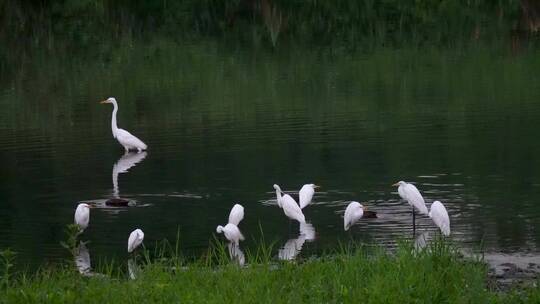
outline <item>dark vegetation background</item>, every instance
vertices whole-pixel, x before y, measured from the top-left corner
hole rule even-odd
[[[446,46],[471,41],[499,41],[503,39],[518,40],[529,39],[537,34],[540,29],[540,1],[530,0],[339,0],[332,1],[300,0],[198,0],[179,1],[163,0],[158,1],[142,0],[35,0],[31,1],[1,0],[0,5],[0,39],[3,45],[13,46],[18,45],[52,48],[59,44],[68,44],[72,47],[90,47],[104,39],[108,40],[129,37],[146,39],[157,34],[180,40],[210,37],[235,42],[274,47],[284,44],[343,46],[348,49],[378,45],[424,44],[429,43]]]

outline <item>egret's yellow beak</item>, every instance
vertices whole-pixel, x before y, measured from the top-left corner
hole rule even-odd
[[[399,183],[394,183],[396,184],[392,184],[392,186],[399,186]]]
[[[104,104],[107,103],[107,100],[104,100],[100,101],[100,104]]]
[[[318,185],[314,185],[314,188],[320,188],[322,186]]]

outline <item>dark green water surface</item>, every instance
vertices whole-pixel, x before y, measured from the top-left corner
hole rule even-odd
[[[129,42],[122,47],[86,53],[32,51],[14,56],[0,71],[0,248],[13,248],[23,263],[34,264],[65,258],[67,251],[60,246],[65,225],[71,223],[78,201],[101,201],[114,195],[113,179],[117,174],[119,195],[138,201],[138,207],[92,209],[90,225],[82,238],[88,240],[93,259],[124,257],[130,230],[143,228],[147,247],[164,238],[174,240],[179,229],[181,252],[198,257],[208,246],[218,224],[225,224],[232,204],[241,202],[247,214],[240,227],[247,239],[242,248],[254,247],[262,229],[267,242],[276,241],[275,256],[288,239],[298,238],[298,223],[290,223],[276,204],[272,184],[277,183],[286,191],[297,191],[305,182],[322,185],[312,204],[303,211],[315,230],[315,239],[304,242],[300,256],[308,257],[352,239],[390,246],[399,238],[412,238],[410,207],[400,201],[393,183],[402,180],[415,182],[429,204],[435,199],[443,201],[451,217],[452,239],[466,249],[484,248],[492,252],[536,254],[540,247],[540,52],[531,49],[517,53],[481,47],[456,51],[433,49],[383,49],[364,53],[346,54],[318,50],[276,51],[243,50],[206,43],[181,45],[158,41],[148,44]],[[141,138],[150,146],[146,155],[133,155],[122,159],[123,150],[110,133],[111,106],[97,102],[112,95],[119,101],[119,125]],[[343,232],[342,212],[351,200],[358,200],[380,214],[378,219],[363,220],[348,233]],[[428,217],[419,217],[417,233],[437,231]],[[114,172],[120,167],[139,157],[139,162],[125,173]]]

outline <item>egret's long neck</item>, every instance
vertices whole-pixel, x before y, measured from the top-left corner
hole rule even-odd
[[[281,203],[282,195],[281,190],[276,190],[277,203],[279,207],[281,207]]]
[[[116,102],[114,100],[113,105],[113,109],[111,121],[111,127],[114,138],[115,137],[118,129],[117,124],[117,116],[118,106]]]

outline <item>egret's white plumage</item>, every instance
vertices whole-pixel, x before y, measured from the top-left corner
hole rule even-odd
[[[136,249],[142,243],[144,239],[144,234],[142,230],[140,229],[134,229],[136,230],[132,231],[129,237],[128,242],[128,253],[130,253]]]
[[[344,230],[346,231],[360,219],[363,217],[364,211],[364,207],[359,203],[355,201],[352,201],[347,207],[345,211],[344,218]]]
[[[224,226],[218,225],[216,229],[217,233],[223,233],[228,240],[234,244],[238,245],[240,240],[244,240],[244,237],[238,227],[238,225],[244,216],[244,208],[239,204],[235,204],[231,210],[229,216],[229,220],[228,224]]]
[[[314,184],[306,184],[305,183],[299,192],[299,204],[301,209],[302,209],[311,203],[315,190],[318,186]]]
[[[237,227],[244,217],[244,208],[243,206],[239,204],[235,204],[231,210],[229,215],[229,219],[228,223],[235,224]]]
[[[300,223],[305,223],[305,217],[301,209],[294,199],[288,194],[283,194],[282,192],[283,196],[281,198],[281,202],[282,208],[286,216],[290,218],[291,219],[296,220]]]
[[[113,109],[111,121],[111,127],[113,135],[124,148],[127,153],[130,149],[135,149],[140,152],[147,149],[147,145],[135,136],[123,129],[117,128],[117,119],[118,105],[116,99],[111,97],[106,100],[100,102],[103,103],[109,103],[113,104]]]
[[[273,186],[274,190],[275,188],[276,194],[276,198],[277,204],[281,209],[282,207],[282,202],[281,204],[282,195],[282,191],[279,185],[275,184]]]
[[[229,223],[228,224],[224,226],[218,225],[216,229],[217,233],[223,233],[228,240],[233,243],[237,245],[238,245],[240,240],[244,240],[245,239],[239,229],[235,224]]]
[[[449,236],[451,231],[450,230],[450,221],[448,213],[446,209],[443,204],[439,201],[434,201],[431,206],[430,208],[429,217],[432,219],[436,226],[440,227],[441,233],[445,236]]]
[[[79,226],[79,228],[81,231],[86,229],[89,223],[90,215],[90,207],[87,203],[82,203],[77,206],[74,217],[74,220],[75,224]]]
[[[393,185],[398,186],[398,193],[402,199],[406,200],[410,205],[421,213],[421,214],[428,215],[428,210],[425,204],[424,199],[419,191],[413,184],[404,182],[405,181],[400,181]]]

